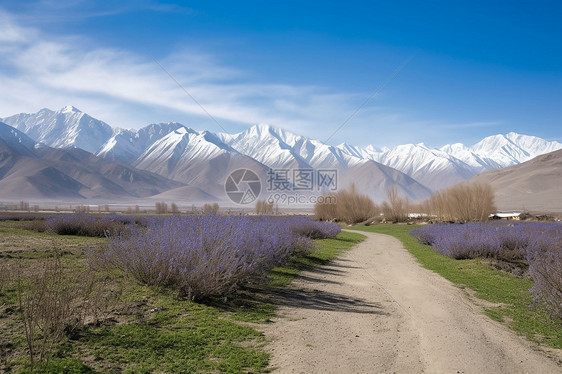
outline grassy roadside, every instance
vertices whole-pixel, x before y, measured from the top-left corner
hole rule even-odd
[[[369,226],[357,226],[350,229],[391,235],[401,240],[405,247],[424,267],[437,273],[464,289],[471,289],[477,298],[493,303],[483,309],[487,315],[493,319],[504,323],[512,329],[532,340],[558,349],[562,349],[562,323],[552,320],[542,308],[533,302],[533,297],[529,291],[533,284],[531,280],[518,278],[508,273],[494,269],[480,259],[462,260],[456,260],[440,254],[429,246],[420,244],[415,237],[409,234],[409,231],[419,226],[382,224]]]
[[[337,238],[316,241],[317,250],[307,255],[292,258],[286,266],[277,268],[272,272],[273,282],[266,287],[258,286],[254,289],[243,290],[227,300],[200,304],[178,299],[173,291],[139,285],[131,279],[115,273],[104,284],[116,296],[104,312],[106,316],[99,322],[89,323],[70,333],[53,348],[53,354],[48,363],[36,367],[35,373],[139,373],[162,372],[192,373],[223,372],[227,373],[268,372],[269,355],[263,351],[265,341],[260,330],[239,321],[264,322],[274,314],[275,306],[267,299],[267,288],[285,286],[302,270],[336,257],[340,253],[364,238],[361,234],[341,233]],[[0,226],[0,268],[22,263],[30,271],[38,270],[42,260],[50,258],[56,248],[64,253],[64,264],[70,268],[84,269],[85,265],[84,247],[102,244],[106,239],[56,235],[25,230],[19,227],[19,223],[3,222]],[[12,283],[0,288],[0,372],[30,373],[29,360],[26,354],[26,343],[17,304],[17,287]]]
[[[342,231],[335,239],[325,239],[316,241],[316,245],[317,249],[310,254],[291,258],[285,266],[274,268],[271,273],[272,281],[268,287],[280,287],[288,285],[300,272],[311,268],[316,265],[321,265],[335,258],[344,251],[349,249],[366,238],[364,235]]]

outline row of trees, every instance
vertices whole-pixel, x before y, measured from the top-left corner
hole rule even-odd
[[[391,186],[387,191],[387,199],[380,206],[376,204],[366,195],[359,193],[353,184],[348,190],[339,191],[330,199],[324,196],[321,203],[315,204],[315,215],[322,220],[336,220],[351,224],[383,218],[386,222],[406,222],[412,215],[427,217],[433,220],[459,222],[484,221],[495,211],[494,194],[490,185],[478,183],[465,183],[456,185],[435,193],[431,197],[420,203],[414,204],[407,198],[400,197],[397,186]]]
[[[376,216],[380,210],[378,206],[366,195],[359,193],[353,184],[349,190],[343,190],[338,192],[332,196],[326,196],[322,199],[319,199],[319,203],[315,204],[315,214],[318,219],[323,220],[336,220],[352,224],[361,222],[367,220]]]
[[[456,185],[435,193],[428,199],[422,202],[419,207],[421,211],[441,221],[467,222],[474,221],[483,221],[488,219],[489,215],[495,212],[494,195],[492,188],[489,184],[474,183],[470,184],[466,183]]]

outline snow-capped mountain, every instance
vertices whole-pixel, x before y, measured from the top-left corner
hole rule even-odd
[[[562,144],[557,142],[549,142],[543,139],[532,136],[522,135],[512,132],[505,135],[497,135],[488,137],[469,148],[474,154],[480,157],[483,161],[497,165],[501,168],[518,164],[529,160],[537,156],[557,150],[562,148]]]
[[[349,155],[360,158],[373,160],[401,171],[435,191],[470,178],[486,170],[497,169],[519,164],[540,155],[562,148],[562,144],[557,142],[550,142],[537,137],[517,134],[513,132],[505,135],[496,135],[488,137],[470,147],[458,143],[444,146],[439,149],[426,146],[422,143],[415,144],[400,145],[392,149],[379,150],[371,146],[363,148],[343,144],[337,147]]]
[[[266,125],[257,125],[237,134],[214,134],[207,131],[196,131],[178,123],[152,124],[138,130],[128,130],[113,128],[101,121],[95,119],[73,107],[69,106],[55,112],[44,108],[36,114],[20,114],[2,119],[36,141],[48,146],[60,148],[72,147],[85,149],[108,161],[118,161],[188,185],[171,194],[175,196],[194,191],[199,195],[224,193],[223,184],[228,173],[238,168],[252,168],[265,182],[269,169],[338,169],[341,188],[353,183],[361,190],[379,200],[383,199],[387,188],[392,185],[398,186],[402,195],[417,200],[427,197],[431,192],[468,179],[484,171],[515,165],[542,154],[562,148],[562,144],[530,136],[513,133],[490,136],[470,147],[459,143],[436,148],[421,144],[407,144],[391,148],[359,147],[348,144],[333,146]]]
[[[474,176],[474,171],[463,162],[443,151],[429,147],[422,143],[415,145],[411,144],[401,145],[389,150],[379,153],[371,154],[369,158],[401,171],[433,190],[437,190],[446,186],[457,183]]]
[[[234,135],[224,134],[219,134],[220,139],[237,151],[254,159],[273,169],[302,168],[347,168],[362,163],[360,159],[347,154],[337,147],[330,146],[316,140],[311,140],[284,130],[265,125],[256,125],[243,132]]]
[[[37,199],[65,199],[80,200],[85,198],[98,200],[148,197],[175,188],[181,187],[182,184],[162,177],[156,174],[127,165],[111,162],[78,148],[53,148],[35,143],[31,138],[11,126],[0,122],[0,199],[32,198]]]
[[[216,135],[207,131],[197,131],[184,127],[179,127],[156,141],[143,152],[133,163],[136,168],[153,172],[168,178],[185,183],[191,187],[196,187],[208,194],[225,197],[224,183],[229,174],[238,169],[251,169],[260,176],[262,180],[266,181],[267,167],[252,158],[238,152],[225,143]],[[173,193],[178,198],[187,198],[187,195],[181,195],[182,189]]]
[[[47,109],[43,109],[36,113],[30,114],[22,113],[2,119],[1,121],[20,130],[38,143],[42,143],[48,146],[56,148],[64,148],[73,147],[80,148],[92,153],[96,153],[108,139],[112,136],[113,130],[109,125],[99,120],[93,118],[72,106],[67,106],[56,112]]]
[[[172,132],[185,126],[178,123],[161,123],[157,124],[152,124],[136,131],[122,129],[118,128],[114,129],[112,137],[106,141],[97,153],[98,156],[113,160],[127,163],[131,163],[132,160],[136,160],[142,153],[160,139]]]
[[[343,188],[347,187],[353,183],[360,190],[368,194],[376,200],[384,199],[387,189],[392,185],[397,186],[401,194],[415,200],[426,198],[431,194],[430,190],[410,177],[399,171],[381,164],[372,160],[355,157],[348,154],[339,148],[332,146],[294,134],[290,132],[265,125],[256,125],[243,132],[234,135],[226,134],[218,134],[219,138],[235,150],[259,162],[276,172],[299,169],[331,169],[340,171],[338,178],[339,187]],[[288,179],[293,182],[291,175],[288,175]]]

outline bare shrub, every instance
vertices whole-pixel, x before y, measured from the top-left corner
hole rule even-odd
[[[315,214],[318,219],[323,220],[337,220],[352,224],[364,221],[372,217],[377,214],[378,208],[376,205],[367,195],[361,194],[356,190],[355,185],[351,185],[350,189],[340,191],[333,196],[325,196],[318,201],[315,205]]]
[[[30,207],[29,202],[24,201],[20,201],[19,206],[19,210],[26,211],[30,211]]]
[[[168,213],[168,207],[167,203],[163,202],[156,202],[155,205],[156,214],[164,214]]]
[[[0,263],[0,295],[1,295],[4,289],[12,283],[14,275],[13,268],[7,263]]]
[[[75,210],[76,213],[90,213],[90,206],[86,205],[80,205],[76,207]]]
[[[218,203],[214,203],[212,204],[204,204],[203,209],[203,214],[218,214],[220,207]]]
[[[274,206],[273,202],[268,202],[264,199],[265,200],[258,200],[256,203],[255,210],[256,208],[256,214],[261,215],[269,215],[273,214],[273,210]]]
[[[171,213],[176,214],[180,213],[180,211],[177,205],[178,204],[172,203],[171,206]]]
[[[408,220],[409,202],[407,198],[401,198],[398,193],[398,190],[396,186],[391,186],[387,191],[387,196],[388,202],[384,201],[381,207],[383,213],[386,220],[397,223],[398,222],[404,222]]]
[[[427,200],[423,204],[427,210],[427,213],[433,216],[438,220],[442,221],[459,222],[484,221],[488,219],[489,215],[495,211],[494,196],[493,190],[489,184],[475,183],[471,184],[463,183],[435,193]]]
[[[107,237],[120,234],[128,231],[128,225],[135,225],[135,217],[112,214],[106,215],[101,218],[96,218],[83,213],[75,213],[71,214],[59,215],[48,218],[45,222],[45,226],[46,230],[60,235],[72,235],[98,237]]]
[[[314,212],[317,219],[326,221],[333,220],[338,220],[337,205],[337,197],[335,194],[331,200],[323,199],[328,196],[324,196],[314,205]]]
[[[83,324],[88,310],[88,301],[95,287],[94,278],[90,274],[78,269],[64,269],[61,260],[60,250],[55,250],[55,257],[44,261],[41,271],[29,278],[24,279],[19,275],[17,281],[17,288],[19,307],[27,345],[32,371],[35,363],[48,361],[55,343],[59,342],[65,335]]]

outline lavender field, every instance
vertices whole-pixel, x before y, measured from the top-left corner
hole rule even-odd
[[[229,294],[245,283],[266,277],[272,268],[281,264],[293,253],[311,250],[313,239],[335,237],[340,231],[339,226],[333,223],[315,222],[303,216],[285,217],[261,216],[257,217],[206,214],[204,215],[157,217],[147,220],[142,225],[128,221],[127,231],[113,237],[110,241],[106,250],[95,251],[90,254],[92,264],[101,264],[115,267],[134,277],[138,281],[146,285],[171,287],[178,290],[181,296],[193,300],[214,296],[223,296]],[[92,225],[98,226],[103,223],[91,222]]]
[[[274,308],[265,293],[259,293],[275,278],[274,267],[291,265],[294,260],[328,250],[327,246],[351,246],[344,240],[316,241],[340,234],[340,227],[334,223],[317,222],[303,216],[249,216],[209,214],[139,216],[76,213],[0,217],[0,336],[0,372],[233,372],[264,372],[269,355],[261,349],[263,342],[259,331],[239,324],[239,320],[261,322],[271,317]]]
[[[416,237],[420,243],[432,246],[437,252],[455,259],[490,258],[502,261],[513,262],[528,266],[534,285],[531,291],[537,298],[548,306],[554,316],[562,318],[562,223],[524,222],[507,223],[503,222],[489,222],[485,223],[447,224],[435,224],[413,230],[409,232]]]

